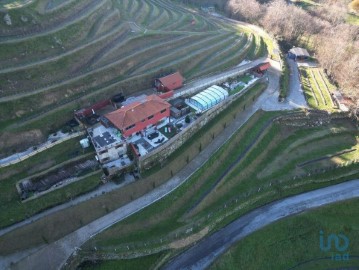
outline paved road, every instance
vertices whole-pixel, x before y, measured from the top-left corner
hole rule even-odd
[[[221,255],[228,250],[230,246],[252,233],[276,221],[284,218],[293,215],[318,207],[332,203],[359,197],[359,179],[328,187],[305,193],[277,201],[256,209],[241,217],[232,223],[223,228],[217,232],[204,239],[197,244],[175,258],[166,265],[163,269],[169,270],[172,269],[176,270],[181,269],[205,269]]]
[[[290,72],[290,86],[288,98],[288,102],[294,105],[299,103],[300,104],[306,104],[306,102],[302,88],[300,80],[300,76],[297,64],[294,60],[287,58],[286,60],[289,66]]]

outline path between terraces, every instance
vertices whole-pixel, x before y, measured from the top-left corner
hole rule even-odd
[[[118,222],[161,199],[170,193],[182,184],[206,162],[210,156],[222,146],[258,109],[273,110],[284,110],[293,109],[300,106],[298,102],[290,103],[278,103],[278,86],[280,70],[277,62],[272,62],[272,67],[269,72],[269,84],[266,90],[252,106],[250,106],[227,127],[227,132],[222,133],[191,162],[167,182],[149,193],[88,224],[53,243],[48,245],[30,250],[26,250],[6,257],[0,257],[0,268],[4,269],[9,268],[11,264],[13,269],[57,269],[62,266],[73,252],[92,237]],[[51,262],[46,259],[51,257]],[[274,104],[268,105],[269,102]]]
[[[89,5],[80,10],[75,14],[70,16],[70,18],[54,25],[48,29],[45,29],[45,31],[37,31],[31,34],[31,33],[20,34],[9,36],[2,36],[3,41],[0,39],[0,43],[12,43],[16,42],[23,41],[55,33],[69,26],[86,18],[90,14],[98,10],[100,6],[105,5],[106,1],[97,0],[93,0]]]

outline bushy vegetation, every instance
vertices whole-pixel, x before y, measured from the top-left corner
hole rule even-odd
[[[348,95],[359,100],[359,94],[356,87],[359,83],[359,76],[354,75],[353,71],[359,69],[359,27],[348,24],[347,21],[349,16],[351,18],[356,15],[348,15],[348,8],[345,1],[321,1],[317,2],[309,1],[293,1],[293,4],[289,4],[283,0],[277,0],[269,2],[265,1],[249,0],[229,0],[225,10],[233,17],[251,22],[257,22],[267,30],[273,34],[279,39],[290,45],[301,45],[301,38],[313,37],[314,46],[308,49],[313,49],[319,61],[333,80],[337,81],[343,91]],[[357,1],[353,1],[351,6],[357,7]],[[266,2],[261,5],[260,2]]]

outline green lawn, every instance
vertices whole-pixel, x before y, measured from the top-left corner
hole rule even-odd
[[[331,233],[337,234],[343,233],[348,237],[350,242],[348,250],[350,256],[357,256],[359,253],[359,229],[357,219],[359,212],[359,199],[355,199],[330,205],[305,213],[279,221],[264,228],[248,236],[240,241],[216,261],[209,269],[224,269],[228,270],[233,269],[292,269],[291,267],[297,267],[293,269],[332,269],[354,266],[358,265],[358,258],[353,258],[346,262],[340,261],[333,261],[331,258],[333,252],[325,252],[320,249],[320,231],[324,231],[324,239]],[[324,257],[329,257],[329,259],[319,260]]]
[[[176,135],[177,133],[177,129],[175,127],[166,125],[166,126],[163,127],[158,130],[163,134],[169,139]],[[171,128],[171,132],[168,132],[169,128],[168,130],[169,126]],[[167,127],[167,132],[165,132],[165,131]]]

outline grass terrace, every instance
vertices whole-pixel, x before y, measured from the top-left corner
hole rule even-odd
[[[124,254],[141,253],[146,254],[166,250],[176,254],[183,246],[179,245],[179,239],[189,244],[212,231],[217,230],[244,213],[268,202],[291,195],[355,178],[359,175],[359,164],[353,159],[343,162],[335,158],[327,158],[325,164],[318,164],[314,170],[307,171],[298,165],[310,161],[314,164],[318,158],[340,153],[344,150],[356,149],[358,132],[349,120],[338,119],[315,126],[309,123],[316,123],[323,115],[314,114],[309,117],[300,112],[294,113],[289,113],[276,121],[272,120],[282,112],[256,113],[217,153],[185,183],[169,196],[110,228],[86,243],[79,255],[85,258],[100,258],[103,252],[110,252],[119,256]],[[294,122],[303,124],[293,126]],[[93,250],[96,245],[97,251]]]
[[[311,269],[346,268],[357,264],[357,257],[353,257],[359,253],[359,248],[356,244],[359,240],[356,218],[358,215],[359,199],[355,199],[338,203],[319,208],[296,216],[287,218],[270,225],[248,236],[240,241],[216,261],[209,269],[215,270],[224,269],[228,270],[233,269],[289,269],[293,267],[298,267],[294,269]],[[331,260],[332,252],[324,252],[320,250],[319,239],[319,232],[324,231],[324,237],[331,233],[337,234],[343,233],[350,239],[348,250],[352,257],[347,261],[335,261]],[[328,259],[322,260],[318,258],[329,257]]]
[[[43,173],[56,168],[64,164],[68,164],[79,159],[86,157],[93,157],[94,153],[92,149],[83,150],[80,145],[80,138],[75,138],[55,146],[17,164],[6,167],[0,169],[0,227],[5,227],[22,220],[50,207],[64,202],[79,195],[95,188],[100,183],[100,174],[94,175],[92,174],[80,181],[69,185],[64,188],[47,194],[38,199],[25,203],[21,203],[20,196],[16,189],[16,183],[20,180],[36,174]]]
[[[304,92],[308,103],[312,108],[333,111],[335,111],[337,108],[331,96],[333,92],[336,88],[330,83],[328,78],[322,70],[318,68],[308,68],[300,67],[299,69]]]
[[[127,96],[151,87],[153,79],[158,73],[171,69],[178,69],[189,78],[193,78],[233,66],[244,60],[250,50],[252,58],[263,54],[264,50],[262,41],[253,37],[248,38],[239,31],[222,23],[215,22],[170,1],[126,1],[114,2],[109,0],[103,1],[70,1],[62,6],[42,0],[37,0],[32,4],[17,10],[23,12],[28,11],[38,15],[41,28],[38,32],[25,34],[21,38],[9,36],[6,42],[0,42],[0,51],[4,54],[1,61],[3,67],[0,71],[0,78],[6,78],[0,97],[0,126],[10,131],[21,130],[25,131],[40,128],[45,134],[58,128],[71,117],[71,112],[96,101],[118,93],[120,88]],[[58,23],[56,27],[46,23],[51,10],[54,22],[61,19],[61,12],[71,17],[70,23]],[[71,8],[75,9],[79,16],[75,16]]]

